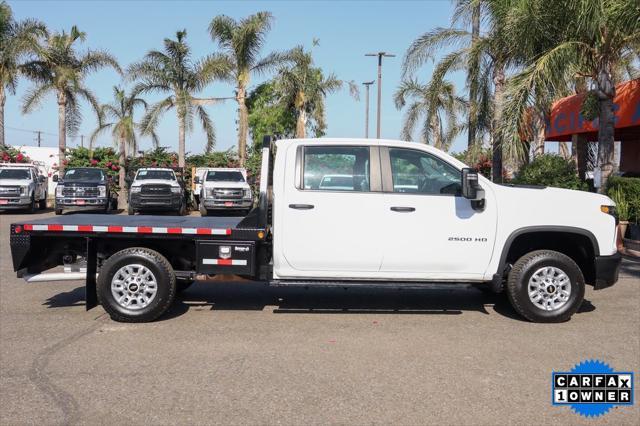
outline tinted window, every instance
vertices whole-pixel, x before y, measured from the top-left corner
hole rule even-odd
[[[370,185],[369,147],[338,147],[306,146],[304,150],[303,179],[303,188],[315,190],[348,191],[360,191],[369,192]]]
[[[209,171],[207,174],[206,181],[214,181],[237,182],[243,182],[245,181],[244,177],[241,172],[237,171]]]
[[[406,149],[397,149],[389,148],[394,192],[429,194],[442,194],[461,195],[461,172],[446,162],[424,152]]]
[[[135,179],[138,180],[159,179],[160,180],[175,180],[175,176],[173,171],[167,170],[140,170],[137,175]]]
[[[69,182],[78,181],[101,181],[105,180],[104,173],[101,169],[70,169],[65,172],[64,180]]]
[[[0,172],[0,179],[30,179],[30,173],[28,169],[2,169]]]

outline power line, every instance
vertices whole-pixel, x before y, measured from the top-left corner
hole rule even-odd
[[[45,132],[44,131],[27,129],[19,128],[8,126],[4,126],[6,130],[7,129],[17,131],[33,133],[40,133],[44,135],[52,136],[57,137],[58,135],[53,133]]]

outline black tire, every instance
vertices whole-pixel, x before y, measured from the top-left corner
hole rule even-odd
[[[38,208],[41,210],[45,210],[47,206],[47,194],[45,191],[44,197],[41,201],[40,199],[38,203]]]
[[[201,216],[204,217],[208,216],[208,212],[206,208],[204,207],[203,203],[201,203],[199,209]]]
[[[37,208],[37,204],[35,199],[35,195],[36,194],[32,195],[30,204],[28,208],[27,209],[28,213],[32,214],[36,212]]]
[[[128,206],[128,215],[135,215],[135,211],[130,203]]]
[[[181,279],[176,281],[176,291],[179,295],[181,293],[191,286],[194,282],[194,280],[188,279]]]
[[[63,213],[63,209],[61,208],[56,208],[55,211],[55,215],[62,215]]]
[[[529,253],[520,258],[514,265],[509,274],[507,285],[507,293],[510,301],[515,310],[526,319],[533,322],[550,323],[563,322],[569,320],[573,314],[577,312],[584,298],[585,290],[585,284],[583,275],[578,265],[569,257],[561,253],[549,250],[538,250]],[[529,281],[536,271],[545,267],[556,267],[566,274],[570,281],[571,289],[568,299],[565,304],[555,310],[545,310],[529,299]]]
[[[179,208],[177,212],[178,217],[179,216],[183,216],[186,215],[187,211],[186,210],[186,204],[183,202]]]
[[[97,294],[99,302],[114,321],[123,322],[149,322],[155,320],[167,310],[173,302],[176,292],[176,281],[175,274],[169,262],[159,253],[151,249],[136,247],[119,251],[107,259],[101,268],[97,283]],[[157,282],[157,291],[155,296],[148,305],[143,308],[135,310],[121,306],[116,300],[111,290],[111,283],[115,274],[124,266],[134,264],[142,265],[150,270]]]

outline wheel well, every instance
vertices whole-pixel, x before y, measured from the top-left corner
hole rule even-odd
[[[504,266],[515,263],[520,257],[532,251],[544,249],[556,251],[565,254],[575,261],[582,271],[586,283],[593,284],[595,281],[595,249],[592,240],[586,235],[571,232],[553,231],[537,231],[533,232],[526,232],[518,235],[514,238],[509,247],[505,257],[501,263]]]

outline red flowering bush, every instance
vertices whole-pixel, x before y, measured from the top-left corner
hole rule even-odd
[[[30,158],[15,148],[7,146],[2,146],[0,149],[0,158],[2,162],[17,163],[27,163],[31,162]]]

